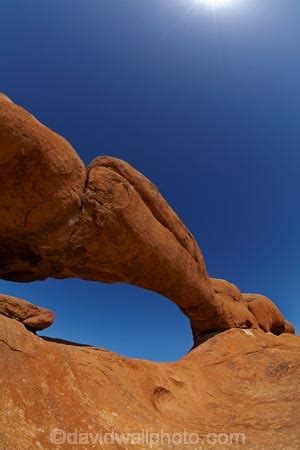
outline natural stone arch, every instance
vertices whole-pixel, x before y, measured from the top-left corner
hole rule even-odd
[[[98,157],[86,168],[70,144],[64,139],[43,125],[24,109],[14,104],[6,96],[0,95],[0,277],[7,280],[22,281],[42,280],[48,277],[61,278],[76,277],[81,279],[108,282],[125,282],[158,292],[171,300],[189,317],[195,342],[201,334],[228,329],[234,327],[249,328],[258,326],[256,319],[242,300],[220,295],[213,288],[200,250],[194,238],[151,182],[127,163],[116,158]]]

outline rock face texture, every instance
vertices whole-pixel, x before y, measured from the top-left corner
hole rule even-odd
[[[53,265],[65,247],[71,233],[81,202],[82,192],[85,182],[85,167],[76,153],[67,141],[41,124],[30,114],[4,97],[0,95],[0,277],[8,280],[27,281],[47,278],[52,270]]]
[[[271,300],[266,297],[262,295],[254,294],[242,294],[242,299],[246,304],[250,312],[254,315],[258,322],[259,327],[266,332],[271,332],[278,335],[284,332],[294,332],[294,329],[291,330],[291,324],[287,323],[283,316],[275,304]]]
[[[223,279],[211,278],[211,283],[215,293],[217,295],[223,296],[236,302],[241,302],[242,300],[242,296],[240,291],[238,287],[235,285]]]
[[[225,280],[221,279],[211,278],[211,282],[215,295],[215,299],[220,306],[221,304],[223,309],[222,313],[225,317],[230,318],[229,321],[233,322],[234,318],[231,316],[234,311],[235,316],[239,318],[239,323],[235,324],[237,328],[251,328],[255,329],[259,327],[256,317],[252,313],[251,311],[247,310],[245,303],[242,299],[242,296],[238,287],[231,283]],[[203,333],[201,333],[194,339],[194,343],[197,345],[198,341],[201,342],[203,337]],[[217,329],[214,331],[218,331]]]
[[[100,349],[44,339],[29,332],[21,323],[0,315],[0,449],[69,449],[80,448],[145,449],[150,448],[150,442],[143,441],[140,445],[130,445],[124,441],[116,441],[111,445],[105,445],[108,441],[100,441],[100,431],[104,440],[105,433],[138,433],[142,440],[141,430],[160,434],[162,430],[169,435],[171,445],[167,445],[169,440],[159,441],[153,437],[153,448],[174,449],[223,449],[227,448],[267,450],[295,450],[299,448],[300,436],[300,338],[289,334],[275,335],[258,330],[233,329],[220,333],[209,339],[176,363],[155,363],[147,361],[128,359]],[[182,444],[184,430],[187,437],[186,444]],[[79,446],[80,433],[85,433],[83,440]],[[54,432],[58,427],[63,433]]]
[[[39,307],[25,300],[1,294],[0,295],[0,314],[5,316],[16,320],[24,324],[29,330],[35,331],[42,330],[52,325],[55,317],[53,312],[47,309]]]

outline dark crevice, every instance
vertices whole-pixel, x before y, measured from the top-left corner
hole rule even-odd
[[[4,344],[11,350],[15,352],[25,353],[23,351],[11,346],[11,345],[8,344],[5,340],[1,339],[0,338],[0,342]]]

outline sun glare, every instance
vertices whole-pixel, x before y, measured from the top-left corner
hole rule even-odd
[[[196,0],[196,3],[201,4],[205,6],[213,9],[221,7],[225,7],[233,4],[234,2],[234,0]]]

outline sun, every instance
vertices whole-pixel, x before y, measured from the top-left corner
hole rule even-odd
[[[216,8],[229,6],[233,4],[234,2],[234,0],[196,0],[196,3],[201,4],[207,7],[214,9]]]

